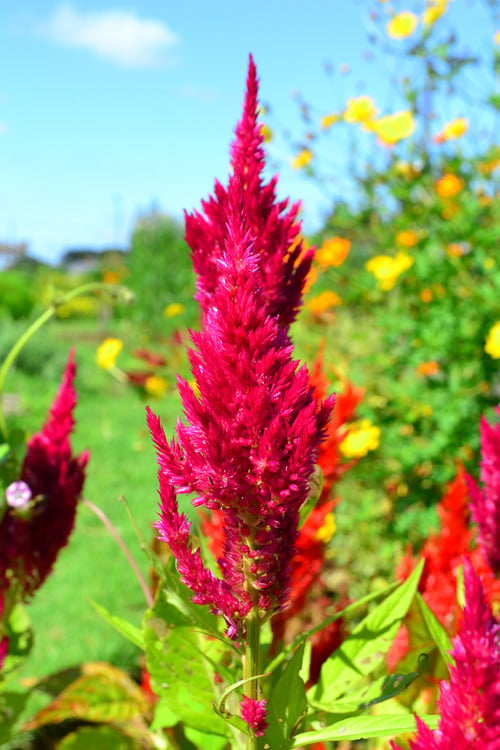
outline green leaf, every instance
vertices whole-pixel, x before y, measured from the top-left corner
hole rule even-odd
[[[9,644],[9,650],[2,667],[2,675],[0,681],[16,670],[22,665],[29,655],[33,646],[34,638],[31,622],[26,609],[22,604],[18,603],[13,609],[7,623],[7,630],[6,634]]]
[[[78,719],[86,721],[105,723],[123,722],[133,717],[144,714],[150,706],[142,690],[125,672],[107,663],[85,663],[82,667],[82,675],[66,688],[62,692],[50,705],[39,712],[26,725],[25,729],[33,729],[49,724],[62,722],[67,719]]]
[[[134,740],[115,729],[107,726],[97,728],[91,727],[83,728],[66,736],[58,745],[58,750],[88,750],[92,747],[92,750],[134,750],[137,746]]]
[[[193,744],[196,748],[203,748],[203,750],[224,750],[227,746],[227,738],[222,736],[199,731],[188,727],[185,730],[185,735]]]
[[[151,677],[152,688],[159,698],[159,702],[153,725],[154,729],[161,727],[160,719],[162,712],[167,709],[170,720],[174,716],[186,725],[202,732],[227,736],[230,731],[226,722],[214,712],[213,705],[218,696],[214,693],[215,678],[215,667],[222,659],[224,646],[217,640],[210,640],[203,634],[193,628],[190,607],[187,614],[176,607],[160,592],[153,609],[146,612],[144,619],[144,633],[147,667]]]
[[[290,750],[320,742],[366,739],[412,733],[416,731],[416,722],[413,715],[380,715],[378,716],[371,716],[349,717],[323,729],[302,733],[294,737],[293,742],[289,746]],[[421,716],[423,721],[433,730],[437,727],[439,716]]]
[[[15,724],[22,713],[29,697],[29,693],[22,693],[3,691],[0,694],[0,744],[4,744],[18,732],[15,729]]]
[[[448,634],[436,617],[432,611],[425,602],[421,595],[417,592],[416,599],[420,613],[424,621],[428,631],[435,644],[436,644],[443,659],[447,665],[454,663],[451,654],[452,645]]]
[[[410,577],[380,604],[372,610],[328,660],[323,665],[319,682],[308,694],[308,699],[314,707],[329,711],[332,703],[351,688],[359,683],[381,665],[414,598],[423,567],[422,560]]]
[[[91,600],[91,604],[97,612],[105,621],[119,632],[126,638],[143,651],[145,650],[143,634],[140,628],[125,620],[110,613],[102,606]]]
[[[399,586],[395,582],[381,591],[373,592],[340,610],[325,620],[319,625],[311,629],[300,634],[292,643],[287,646],[268,664],[267,669],[270,671],[274,671],[278,665],[286,659],[289,654],[297,648],[311,636],[339,618],[349,616],[370,602],[379,599],[393,591]]]
[[[286,747],[307,711],[307,702],[304,683],[300,675],[304,652],[304,643],[296,651],[284,669],[280,677],[274,685],[269,696],[267,705],[269,726],[266,731],[263,742],[272,748]]]
[[[7,458],[9,454],[10,450],[10,445],[6,443],[1,443],[0,446],[0,464],[2,464]]]

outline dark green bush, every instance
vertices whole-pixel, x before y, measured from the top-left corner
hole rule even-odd
[[[14,271],[8,270],[0,272],[0,317],[8,317],[14,320],[27,319],[30,315],[34,306],[34,299],[32,293],[32,286],[27,276],[21,273]]]

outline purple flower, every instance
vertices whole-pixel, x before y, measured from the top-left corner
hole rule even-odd
[[[7,498],[18,502],[23,494],[27,497],[28,490],[36,501],[26,514],[20,514],[17,507],[8,507],[0,523],[0,588],[4,593],[12,587],[16,587],[18,596],[25,600],[31,597],[50,572],[60,549],[66,544],[74,523],[77,502],[81,494],[84,480],[84,470],[89,454],[84,453],[76,457],[72,456],[69,437],[74,425],[72,413],[76,402],[76,396],[73,386],[75,363],[71,352],[61,385],[43,428],[29,440],[19,480],[10,485],[7,491]]]
[[[193,266],[197,276],[197,299],[200,303],[204,322],[221,273],[220,259],[224,256],[229,236],[227,220],[234,194],[240,194],[242,231],[247,232],[253,241],[261,273],[261,302],[265,304],[270,314],[287,330],[299,310],[305,280],[312,264],[313,250],[304,252],[303,244],[299,239],[300,224],[296,220],[299,204],[294,205],[286,212],[288,201],[276,201],[277,176],[264,185],[262,178],[265,161],[261,126],[258,122],[258,81],[254,62],[250,56],[243,115],[236,129],[236,137],[231,149],[231,163],[232,171],[227,190],[219,182],[215,183],[215,195],[202,203],[203,213],[186,214],[186,240],[192,251]]]
[[[252,699],[244,695],[240,705],[241,717],[249,726],[253,731],[254,735],[258,737],[263,736],[268,724],[266,717],[266,699],[258,700]]]
[[[441,682],[439,704],[441,718],[437,730],[432,731],[417,716],[417,737],[409,743],[412,750],[500,750],[500,647],[498,638],[499,626],[494,620],[481,583],[469,561],[464,560],[465,608],[458,634],[453,640],[452,655],[456,664],[450,668],[450,682]],[[400,750],[396,744],[392,743],[393,750]]]
[[[5,491],[7,505],[13,508],[26,508],[32,498],[32,493],[30,487],[23,481],[19,480],[10,484]]]
[[[500,423],[491,426],[483,416],[480,427],[482,456],[480,478],[484,486],[482,490],[470,476],[466,475],[467,482],[470,494],[470,505],[473,518],[479,527],[478,542],[491,568],[496,573],[500,573]],[[500,414],[499,407],[496,412]]]

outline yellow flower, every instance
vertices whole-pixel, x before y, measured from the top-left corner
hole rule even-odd
[[[328,310],[333,307],[342,306],[342,301],[340,297],[336,292],[329,290],[323,292],[319,295],[309,300],[308,305],[309,309],[315,314],[320,314]]]
[[[340,444],[339,448],[342,454],[347,458],[358,458],[366,455],[370,450],[374,450],[378,447],[380,440],[380,428],[373,425],[368,419],[360,421],[359,426],[355,425]]]
[[[500,359],[500,320],[490,330],[486,338],[486,343],[484,349],[492,358],[496,359]]]
[[[291,160],[291,167],[298,170],[303,168],[310,164],[313,158],[313,155],[309,148],[304,148]]]
[[[452,120],[444,125],[442,129],[433,139],[436,143],[443,143],[450,140],[460,138],[467,132],[469,125],[468,120],[463,117],[459,117]]]
[[[325,130],[329,128],[340,120],[341,115],[335,113],[331,113],[322,117],[320,123],[322,129]]]
[[[399,252],[395,258],[384,255],[377,256],[369,260],[365,265],[366,269],[374,275],[378,282],[379,288],[387,291],[393,288],[400,274],[412,266],[415,260],[403,252]]]
[[[333,237],[324,241],[323,245],[316,250],[315,257],[316,262],[323,268],[330,266],[337,267],[341,265],[345,260],[349,252],[351,245],[350,240],[340,237]]]
[[[422,15],[422,22],[424,26],[431,26],[446,12],[448,4],[448,0],[429,0],[427,8]]]
[[[271,128],[266,124],[262,123],[261,126],[261,135],[263,136],[264,142],[268,143],[269,142],[271,141],[273,137],[273,133]]]
[[[397,247],[411,247],[415,246],[418,242],[418,236],[414,230],[404,230],[397,234],[395,239]]]
[[[317,541],[320,541],[326,544],[331,541],[334,535],[336,530],[336,526],[334,514],[331,512],[325,516],[323,525],[317,530],[315,537]]]
[[[185,307],[182,303],[174,302],[166,306],[163,312],[163,316],[166,318],[170,318],[175,317],[181,314],[185,311]]]
[[[144,386],[147,393],[154,397],[158,398],[162,398],[165,394],[168,388],[168,384],[165,379],[158,375],[150,375],[145,381]]]
[[[345,122],[352,123],[362,123],[364,124],[370,122],[379,113],[376,109],[374,101],[371,97],[365,95],[355,98],[349,98],[343,115]]]
[[[440,197],[445,198],[452,197],[458,194],[464,188],[464,183],[462,179],[451,173],[447,173],[438,180],[436,184],[436,191]]]
[[[115,365],[116,360],[123,347],[123,343],[120,339],[114,338],[107,338],[98,348],[96,353],[95,360],[99,367],[106,370],[112,369]]]
[[[399,141],[412,135],[415,129],[415,123],[412,112],[408,110],[403,110],[390,115],[385,116],[371,122],[369,129],[376,134],[383,143],[387,145],[391,145]]]
[[[495,44],[500,45],[500,30],[496,32],[494,36],[494,40]]]
[[[391,38],[398,39],[403,39],[409,37],[415,30],[418,24],[418,18],[414,13],[407,11],[398,14],[393,17],[386,26],[386,31]]]

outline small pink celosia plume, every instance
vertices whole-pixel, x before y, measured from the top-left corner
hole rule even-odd
[[[203,213],[186,214],[186,240],[191,249],[193,265],[197,278],[197,299],[201,306],[204,320],[213,301],[212,297],[220,276],[220,260],[224,254],[229,235],[227,219],[233,194],[238,193],[242,202],[241,212],[242,228],[252,238],[261,273],[262,294],[261,299],[272,316],[286,329],[294,320],[301,305],[304,282],[312,264],[313,251],[305,251],[299,236],[300,225],[296,220],[299,203],[287,210],[288,201],[276,201],[276,177],[264,184],[262,178],[265,161],[261,125],[258,121],[258,81],[254,60],[250,57],[243,115],[236,129],[236,137],[231,149],[232,174],[227,188],[216,180],[214,196],[202,202]]]
[[[500,750],[500,661],[499,626],[493,618],[491,609],[486,599],[482,584],[469,561],[465,558],[464,565],[465,604],[462,622],[458,634],[453,640],[452,654],[455,664],[450,667],[450,682],[441,682],[440,687],[439,709],[441,717],[437,730],[432,731],[417,716],[417,736],[410,744],[410,750]],[[402,750],[396,744],[391,743],[393,750]]]
[[[241,717],[249,726],[253,731],[256,737],[263,736],[268,725],[266,717],[266,700],[264,699],[260,700],[252,699],[244,695],[240,705]]]
[[[466,476],[470,494],[470,505],[473,518],[478,526],[478,542],[492,570],[498,574],[500,570],[500,423],[492,425],[483,417],[480,424],[481,436],[481,449],[482,455],[480,479],[483,484],[482,490],[471,476]],[[497,411],[500,415],[500,406]]]
[[[74,425],[73,412],[76,402],[76,395],[73,384],[76,369],[72,350],[57,396],[52,405],[46,422],[41,431],[33,435],[29,441],[18,484],[29,489],[34,505],[24,514],[9,506],[0,523],[0,588],[4,593],[14,586],[20,598],[27,600],[43,582],[50,572],[61,548],[66,545],[74,524],[77,503],[82,491],[85,476],[84,471],[88,458],[88,452],[72,457],[70,435]]]
[[[274,203],[274,183],[262,189],[259,176],[263,161],[260,132],[255,121],[257,86],[255,68],[250,59],[245,109],[232,152],[233,173],[227,191],[216,185],[217,200],[204,204],[208,222],[197,215],[190,223],[190,240],[199,279],[199,298],[204,311],[202,331],[192,334],[191,366],[198,394],[184,380],[178,380],[186,421],[177,423],[176,438],[168,443],[157,417],[148,411],[148,422],[158,453],[161,506],[159,533],[175,555],[182,580],[194,591],[194,601],[205,604],[226,619],[229,637],[244,636],[246,615],[252,610],[263,620],[282,608],[289,596],[300,509],[306,500],[317,454],[333,404],[333,397],[320,406],[314,398],[307,370],[292,359],[292,348],[288,336],[288,326],[300,304],[303,266],[289,265],[290,247],[296,234],[292,219],[280,217],[283,205]],[[221,580],[204,568],[198,549],[194,551],[189,540],[189,522],[178,510],[178,493],[195,493],[193,504],[224,513],[224,547],[219,563]]]

